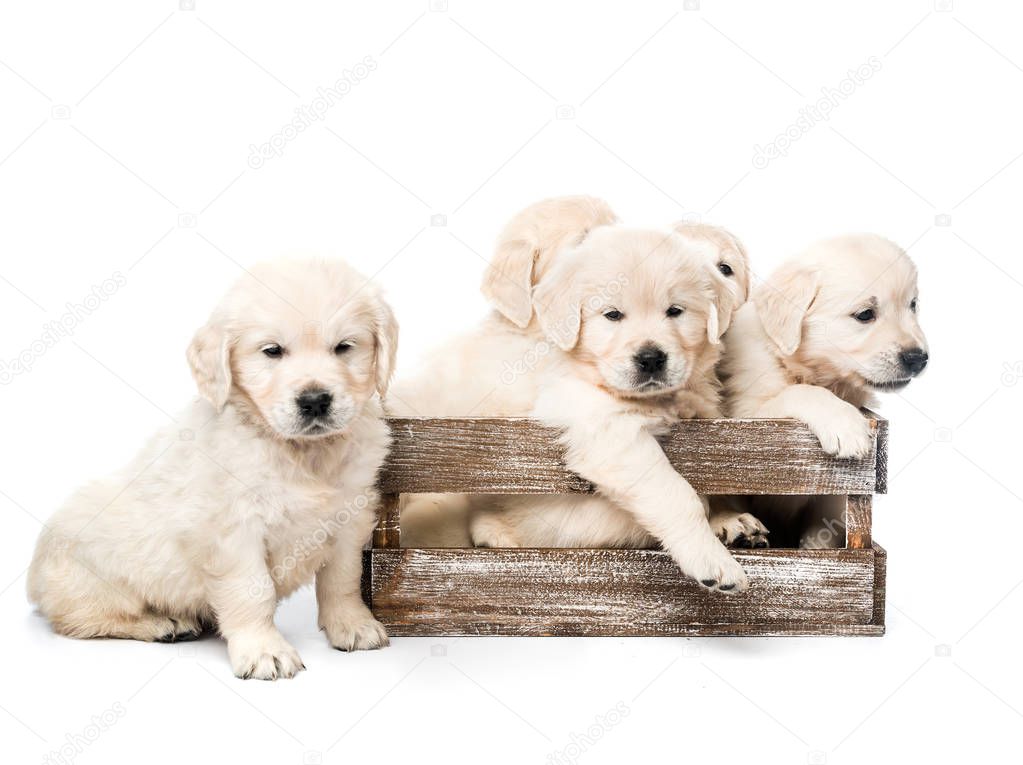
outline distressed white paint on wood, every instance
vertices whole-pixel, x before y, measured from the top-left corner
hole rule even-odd
[[[667,553],[653,550],[483,549],[453,550],[391,549],[367,551],[366,591],[375,614],[394,635],[660,635],[683,634],[877,634],[884,624],[876,620],[875,574],[876,550],[767,550],[735,553],[751,578],[752,588],[741,594],[709,593],[685,578]]]
[[[591,491],[592,485],[564,468],[556,431],[526,418],[395,418],[390,420],[394,442],[380,481],[383,492],[538,493],[569,493]],[[791,420],[739,420],[681,420],[663,441],[664,451],[678,471],[702,494],[873,494],[885,455],[874,450],[863,460],[838,460],[823,453],[816,438],[804,424]],[[875,435],[882,420],[868,415]]]

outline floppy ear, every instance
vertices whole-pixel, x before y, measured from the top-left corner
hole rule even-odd
[[[569,268],[556,266],[541,282],[534,290],[532,304],[544,334],[561,349],[565,351],[571,350],[577,344],[581,328],[581,314],[582,306],[581,293],[578,287],[572,284],[572,273]]]
[[[683,235],[708,241],[716,247],[719,261],[711,265],[713,269],[712,278],[717,296],[720,332],[723,335],[730,325],[733,315],[750,298],[750,266],[747,251],[739,239],[734,234],[723,228],[701,223],[680,222],[673,225],[674,230]],[[730,278],[723,275],[718,270],[718,263],[722,260],[728,262],[734,272]]]
[[[232,375],[230,365],[230,341],[227,333],[216,319],[211,318],[207,324],[197,331],[187,350],[187,358],[200,394],[212,404],[219,413],[227,402],[232,382]]]
[[[803,320],[816,298],[819,287],[818,273],[814,270],[794,264],[781,267],[767,282],[760,285],[755,292],[753,299],[764,330],[785,357],[791,355],[798,349],[801,340]]]
[[[721,327],[721,315],[724,310],[730,311],[730,309],[723,309],[717,299],[710,302],[707,313],[707,334],[709,342],[714,345],[719,345],[723,334]]]
[[[381,398],[385,397],[395,367],[398,339],[398,324],[390,306],[378,297],[373,319],[373,328],[375,344],[375,355],[374,360],[376,389]]]
[[[509,221],[499,238],[495,252],[484,275],[480,291],[508,320],[525,329],[533,315],[532,288],[540,282],[554,255],[563,248],[576,245],[595,227],[616,222],[617,218],[604,200],[585,196],[575,196],[547,199],[530,206],[520,212]]]

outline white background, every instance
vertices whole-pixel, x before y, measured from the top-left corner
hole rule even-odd
[[[678,761],[863,762],[994,760],[1017,752],[1023,696],[1018,546],[1023,488],[1018,440],[1023,368],[1019,314],[1023,273],[1017,224],[1023,180],[1022,11],[994,2],[799,2],[607,3],[463,3],[429,12],[425,2],[337,3],[211,2],[180,12],[175,2],[6,3],[0,19],[0,359],[8,362],[28,350],[33,368],[0,386],[1,613],[4,676],[0,683],[0,736],[6,762],[39,762],[116,704],[124,714],[71,758],[81,763],[212,761],[351,762],[353,757],[540,762],[568,747],[577,762],[619,762],[656,754]],[[432,345],[484,313],[477,285],[495,236],[508,217],[528,202],[565,192],[605,197],[628,222],[664,224],[688,214],[731,227],[747,244],[759,275],[815,237],[858,230],[883,232],[909,248],[921,271],[923,317],[934,359],[925,377],[881,407],[892,422],[891,492],[876,505],[876,539],[889,550],[888,635],[882,639],[397,639],[384,651],[346,655],[332,651],[316,631],[313,599],[307,589],[281,607],[278,622],[310,668],[294,680],[275,684],[235,681],[217,639],[183,646],[56,638],[25,601],[24,574],[40,524],[76,485],[115,468],[195,394],[182,353],[194,329],[243,265],[294,250],[340,254],[384,287],[402,323],[401,371],[408,372]],[[292,116],[367,55],[378,67],[260,169],[248,166],[249,147],[269,141]],[[772,143],[810,105],[874,55],[882,67],[763,170],[753,167],[754,146]],[[45,326],[118,271],[126,283],[42,355],[30,351]],[[582,753],[569,746],[620,702],[629,713]]]

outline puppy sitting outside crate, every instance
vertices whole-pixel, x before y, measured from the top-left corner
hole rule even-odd
[[[57,632],[78,638],[109,637],[156,641],[188,640],[214,624],[227,642],[231,666],[238,677],[268,679],[293,676],[305,665],[273,623],[277,602],[315,577],[320,625],[332,646],[344,650],[385,646],[388,636],[361,600],[361,550],[375,525],[376,477],[391,440],[374,393],[384,394],[394,365],[398,327],[389,308],[358,274],[337,261],[297,260],[258,265],[229,291],[188,349],[188,360],[202,396],[172,426],[162,429],[122,473],[82,488],[55,514],[41,534],[28,575],[29,596]]]
[[[927,342],[920,326],[917,270],[907,254],[891,241],[876,235],[850,235],[821,242],[783,264],[754,294],[752,301],[739,311],[726,337],[721,367],[727,414],[732,417],[796,418],[807,424],[826,452],[839,458],[860,459],[869,456],[873,441],[869,425],[859,409],[872,403],[874,393],[900,391],[925,370],[929,359]],[[843,497],[764,497],[753,500],[754,513],[769,525],[777,540],[783,532],[802,547],[840,547],[844,545]]]

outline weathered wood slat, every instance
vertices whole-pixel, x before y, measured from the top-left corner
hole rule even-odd
[[[884,626],[877,623],[875,592],[876,553],[873,548],[858,550],[767,550],[735,554],[750,576],[752,587],[738,595],[709,594],[683,576],[667,553],[653,550],[534,549],[378,549],[366,552],[366,573],[371,609],[393,635],[663,635],[880,634]]]
[[[874,596],[874,609],[871,623],[880,628],[879,634],[884,634],[885,627],[887,551],[879,545],[873,542],[872,547],[875,563],[875,571],[873,592]]]
[[[888,494],[888,464],[889,442],[889,424],[887,420],[874,413],[867,410],[868,415],[877,421],[877,433],[875,453],[876,457],[876,475],[874,493],[879,494]]]
[[[378,522],[373,535],[373,546],[379,548],[400,548],[400,494],[386,493],[381,496],[380,508],[378,514]]]
[[[846,531],[846,547],[856,549],[862,549],[871,547],[872,503],[872,495],[849,495],[846,500],[846,511],[845,515]]]
[[[389,420],[394,441],[380,481],[383,492],[526,493],[568,493],[592,491],[592,485],[564,468],[556,431],[531,420],[512,418],[396,418]],[[681,420],[662,444],[673,465],[702,494],[870,494],[876,489],[877,455],[873,452],[864,460],[838,460],[823,453],[816,438],[804,424],[791,420]]]

